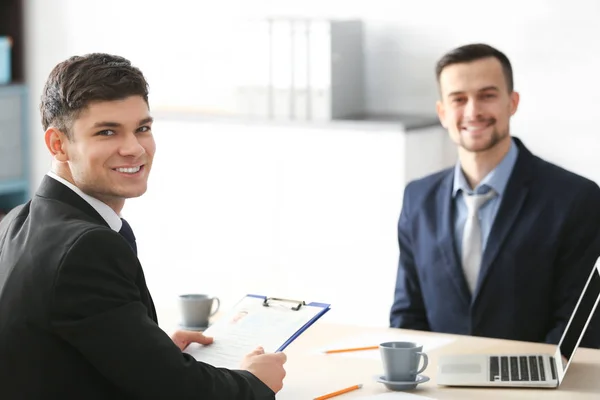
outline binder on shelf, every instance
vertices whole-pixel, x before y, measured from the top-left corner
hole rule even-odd
[[[272,99],[271,103],[272,109],[270,114],[274,120],[289,120],[291,116],[291,111],[293,107],[293,96],[294,76],[292,66],[293,49],[292,44],[293,29],[292,21],[276,19],[271,21],[271,53],[270,57],[271,63],[271,91]]]
[[[264,296],[260,295],[249,294],[242,299],[227,313],[221,317],[203,333],[208,336],[214,337],[214,343],[207,346],[192,344],[184,351],[199,360],[217,367],[238,368],[242,358],[260,346],[264,347],[266,353],[283,351],[331,308],[329,304]]]
[[[0,36],[0,84],[6,84],[10,83],[12,78],[11,63],[11,55],[12,41],[11,37],[7,36]]]
[[[303,121],[310,119],[310,104],[309,100],[310,84],[310,58],[309,54],[310,48],[309,44],[310,32],[310,24],[309,20],[293,20],[292,55],[292,60],[291,64],[292,72],[292,93],[290,113],[290,119]]]
[[[240,65],[242,79],[239,83],[239,107],[242,115],[253,117],[266,117],[272,120],[326,121],[350,118],[364,113],[364,103],[363,30],[362,21],[356,20],[341,21],[337,20],[290,18],[269,18],[248,23],[255,26],[241,34],[241,52],[243,56]],[[259,90],[260,95],[253,95],[252,81],[264,82],[266,76],[266,91]]]
[[[320,121],[327,121],[331,119],[331,34],[331,25],[329,21],[323,20],[315,20],[310,22],[309,53],[310,62],[309,71],[311,78],[311,86],[309,94],[310,103],[311,107],[310,112],[311,120]]]
[[[245,117],[270,118],[269,94],[270,76],[270,22],[265,20],[248,21],[240,26],[238,33],[240,38],[240,49],[237,62],[242,67],[238,69],[237,84],[237,113]]]

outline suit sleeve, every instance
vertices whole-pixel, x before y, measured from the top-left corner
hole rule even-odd
[[[149,317],[136,284],[137,274],[141,272],[138,261],[122,239],[116,233],[103,229],[94,229],[83,234],[66,253],[55,280],[51,319],[52,327],[60,337],[73,347],[110,382],[133,398],[216,399],[264,400],[275,398],[273,391],[249,372],[220,369],[197,361],[189,355],[181,352],[166,333]]]
[[[421,330],[430,330],[426,315],[426,311],[420,286],[417,268],[413,255],[413,247],[411,233],[411,215],[410,192],[411,186],[409,183],[405,190],[403,198],[403,204],[398,224],[398,240],[400,253],[398,266],[394,299],[390,315],[390,327]]]
[[[595,183],[590,183],[581,193],[570,211],[571,216],[566,224],[559,250],[558,258],[555,267],[553,307],[554,311],[553,321],[546,338],[546,342],[555,344],[559,342],[596,260],[600,254],[600,189]],[[600,312],[596,312],[595,316],[592,320],[580,345],[586,347],[600,348]]]

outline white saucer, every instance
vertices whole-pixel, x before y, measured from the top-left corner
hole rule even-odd
[[[181,330],[196,331],[202,332],[208,328],[208,326],[201,327],[187,326],[180,324],[178,326]]]
[[[403,382],[399,382],[389,381],[385,379],[385,376],[379,375],[374,378],[380,383],[383,383],[388,389],[396,391],[409,390],[416,388],[418,384],[424,383],[430,380],[429,376],[421,375],[417,375],[416,381]]]

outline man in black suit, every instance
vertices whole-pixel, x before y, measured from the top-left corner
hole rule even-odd
[[[155,311],[136,252],[135,238],[129,225],[118,216],[126,199],[139,196],[145,192],[155,150],[146,81],[142,73],[123,58],[106,54],[91,54],[83,57],[73,57],[57,65],[49,76],[42,96],[41,109],[46,144],[53,157],[52,168],[31,201],[12,210],[0,223],[0,397],[7,400],[53,398],[118,399],[142,398],[173,399],[273,399],[282,386],[286,357],[284,353],[266,354],[260,347],[241,361],[240,371],[217,368],[197,361],[182,351],[191,341],[209,345],[213,340],[195,332],[178,331],[171,339],[158,327]]]

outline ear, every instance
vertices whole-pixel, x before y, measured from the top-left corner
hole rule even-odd
[[[54,159],[60,162],[64,162],[68,161],[67,143],[69,139],[67,137],[63,132],[54,127],[49,127],[45,133],[45,142],[48,149],[52,155]]]
[[[438,100],[436,103],[436,109],[438,117],[442,126],[447,129],[446,123],[445,122],[446,112],[445,107],[442,101]]]
[[[518,108],[519,103],[520,99],[520,94],[517,92],[513,91],[510,95],[510,114],[511,116],[515,114]]]

